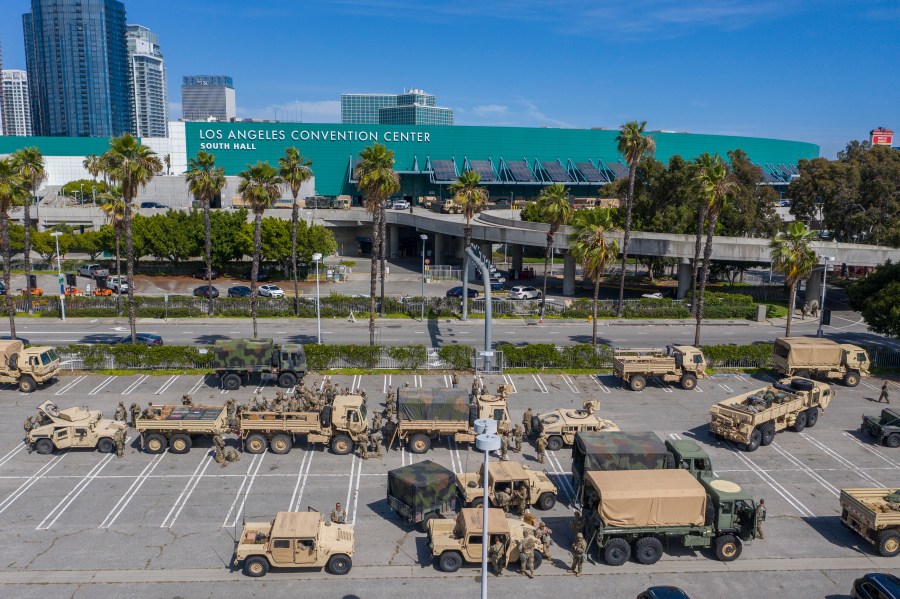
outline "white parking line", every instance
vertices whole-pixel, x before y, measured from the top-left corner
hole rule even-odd
[[[78,497],[110,462],[117,454],[111,453],[107,455],[88,472],[73,488],[44,518],[37,526],[35,530],[45,530],[49,529]]]
[[[807,465],[798,458],[783,448],[777,443],[772,442],[771,446],[774,450],[800,469],[817,482],[830,493],[836,497],[839,497],[840,493],[838,489],[814,471]]]
[[[611,393],[610,389],[600,382],[600,376],[603,376],[598,374],[597,375],[593,375],[591,378],[598,386],[603,392],[608,394]]]
[[[2,513],[24,494],[30,488],[42,478],[57,464],[68,454],[62,453],[51,459],[41,467],[15,490],[0,503],[0,513]]]
[[[323,391],[325,387],[326,381],[332,378],[331,375],[325,375],[323,378],[322,382],[320,384],[318,391],[321,392]]]
[[[451,388],[452,386],[452,379],[451,375],[444,374],[443,376],[445,388]]]
[[[717,385],[729,393],[734,393],[733,389],[727,385],[720,383]]]
[[[241,514],[254,479],[257,473],[266,454],[263,453],[254,455],[249,465],[247,471],[243,476],[243,480],[232,503],[223,523],[222,527],[235,527]],[[229,521],[233,512],[235,516],[230,526]],[[235,511],[239,500],[241,500],[240,507]]]
[[[540,392],[548,395],[549,391],[545,384],[539,375],[535,374],[532,374],[533,379],[537,385]]]
[[[354,378],[352,383],[350,387],[351,392],[358,391],[359,391],[362,380],[362,375],[354,375]]]
[[[88,395],[93,396],[97,395],[101,391],[113,381],[117,378],[117,375],[113,375],[108,377],[88,393]]]
[[[135,390],[145,381],[149,378],[149,375],[141,375],[135,382],[130,385],[124,390],[122,391],[121,395],[129,395]]]
[[[388,375],[384,375],[383,392],[383,393],[387,393],[387,389],[389,385],[391,387],[392,375],[386,374]]]
[[[352,471],[351,474],[351,483],[354,487],[352,501],[353,499],[353,505],[352,516],[348,523],[349,524],[354,525],[355,523],[357,511],[359,503],[358,499],[359,495],[359,489],[363,460],[359,460],[358,463],[356,479],[354,484],[352,480]],[[347,508],[349,514],[349,504]]]
[[[450,449],[450,455],[452,467],[456,474],[460,474],[462,471],[461,465],[458,460],[458,453],[456,443],[452,436],[448,436],[448,445]]]
[[[302,500],[302,496],[309,476],[311,465],[315,452],[309,449],[304,455],[298,474],[297,479],[290,503],[288,507],[288,511],[300,511],[300,504]]]
[[[656,386],[662,389],[669,394],[674,392],[670,385],[660,379],[656,377],[652,377],[652,381],[656,384]]]
[[[734,452],[736,456],[750,468],[761,479],[765,482],[790,505],[799,512],[801,516],[810,517],[814,517],[814,513],[788,491],[767,472],[760,467],[748,457],[744,455],[740,449],[736,448],[732,443],[728,444]]]
[[[22,451],[26,449],[26,444],[23,442],[18,445],[11,450],[4,456],[0,460],[0,467],[6,464]]]
[[[566,384],[569,388],[574,394],[580,394],[580,390],[577,387],[572,379],[567,375],[561,375],[561,378]]]
[[[59,396],[63,395],[69,391],[79,383],[88,377],[83,375],[76,378],[57,391],[54,395]]]
[[[354,453],[351,460],[351,468],[348,488],[347,495],[344,505],[345,510],[349,513],[350,505],[350,501],[353,488],[354,475],[356,464],[359,460]]]
[[[162,453],[155,456],[135,479],[123,495],[101,523],[98,528],[110,528],[115,522],[152,473],[168,453]]]
[[[171,528],[175,523],[185,505],[187,504],[192,494],[198,485],[206,470],[213,461],[213,455],[207,452],[203,457],[195,470],[188,480],[184,488],[162,523],[159,528]]]
[[[510,386],[511,390],[511,394],[519,393],[518,392],[517,388],[510,374],[504,374],[503,377],[505,382]]]
[[[843,435],[851,439],[864,449],[869,452],[878,457],[885,462],[896,468],[900,468],[900,462],[895,461],[881,453],[880,451],[869,445],[864,443],[848,432],[842,432]]]
[[[173,375],[153,394],[160,395],[167,391],[175,382],[181,375]]]
[[[816,447],[853,471],[859,476],[865,479],[875,487],[886,487],[886,485],[880,482],[871,476],[862,469],[834,451],[823,443],[803,431],[799,435],[811,443]]]
[[[546,453],[551,465],[557,472],[557,477],[564,492],[569,499],[569,504],[574,507],[574,501],[575,493],[568,479],[569,474],[564,471],[555,454],[553,451],[547,450]]]
[[[202,376],[191,388],[188,392],[188,394],[193,394],[197,392],[204,383],[206,378],[205,376]]]
[[[861,381],[860,384],[872,390],[877,390],[877,388],[863,381]]]
[[[741,375],[738,374],[734,374],[735,378],[743,382],[748,382],[748,379],[747,379]]]

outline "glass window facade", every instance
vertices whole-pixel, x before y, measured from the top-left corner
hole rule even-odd
[[[437,107],[435,96],[420,90],[410,90],[402,94],[342,94],[341,99],[342,124],[419,125],[453,125],[453,108]]]
[[[211,119],[217,121],[228,121],[236,118],[236,102],[234,86],[232,77],[221,75],[214,76],[202,75],[183,76],[182,92],[183,121],[203,121]]]

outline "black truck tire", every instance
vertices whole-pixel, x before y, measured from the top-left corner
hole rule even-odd
[[[182,433],[177,433],[170,438],[169,443],[169,449],[172,454],[185,454],[189,452],[192,446],[192,441],[189,435]]]
[[[240,375],[233,373],[231,373],[224,376],[222,380],[222,384],[224,389],[229,390],[237,390],[241,388],[242,381]]]
[[[427,434],[421,433],[417,433],[410,438],[409,445],[409,449],[411,453],[418,454],[425,454],[431,447],[431,441]]]
[[[99,440],[97,444],[97,448],[100,453],[112,453],[115,449],[115,444],[112,439],[105,437]]]
[[[291,372],[284,372],[279,375],[278,380],[278,385],[283,388],[292,388],[296,385],[297,377]]]
[[[856,387],[860,382],[860,374],[855,371],[849,371],[844,375],[843,380],[843,384],[848,387]]]
[[[609,540],[604,549],[604,559],[609,566],[621,566],[631,557],[631,547],[625,539],[618,538],[614,538]]]
[[[270,448],[272,452],[279,455],[283,455],[288,453],[291,451],[293,443],[291,437],[286,434],[277,434],[272,437],[270,444]]]
[[[819,407],[813,406],[815,407],[808,408],[806,411],[807,418],[806,425],[809,429],[815,426],[818,420],[820,413]]]
[[[243,572],[247,577],[262,577],[269,571],[269,563],[266,558],[259,556],[251,556],[246,559],[244,563]]]
[[[29,375],[23,375],[20,379],[18,385],[19,391],[23,393],[31,393],[35,391],[37,387],[36,381]]]
[[[54,445],[50,439],[39,439],[35,444],[35,449],[38,454],[47,455],[52,454],[55,448]]]
[[[802,432],[806,428],[807,422],[807,415],[805,411],[796,415],[795,421],[792,428],[795,432]]]
[[[462,563],[462,557],[458,552],[452,551],[448,551],[441,555],[438,561],[438,565],[440,570],[446,573],[452,573],[458,571]]]
[[[762,436],[761,440],[760,445],[765,446],[770,445],[773,441],[776,433],[775,426],[774,422],[768,422],[760,426],[760,431]]]
[[[354,448],[354,443],[350,437],[345,434],[339,434],[332,438],[330,446],[333,453],[337,455],[346,455],[351,453]]]
[[[646,380],[644,376],[640,375],[635,375],[630,379],[629,384],[631,390],[638,392],[642,391],[646,386]]]
[[[168,441],[162,434],[156,433],[149,433],[144,439],[144,446],[147,452],[153,454],[158,454],[164,452],[168,445]]]
[[[352,569],[352,561],[350,557],[344,554],[337,554],[330,557],[328,561],[327,568],[329,572],[335,575],[345,575]]]
[[[744,447],[746,451],[751,452],[756,451],[760,445],[762,440],[762,434],[759,428],[755,428],[752,432],[749,440]]]
[[[884,557],[894,557],[900,554],[900,533],[894,530],[884,530],[877,536],[877,546],[879,554]]]
[[[900,434],[895,433],[888,435],[884,442],[886,446],[892,448],[896,448],[900,447]]]
[[[545,492],[540,495],[536,504],[538,508],[542,510],[547,511],[551,510],[556,504],[557,500],[556,496],[550,492]]]
[[[638,562],[645,565],[650,565],[659,561],[663,553],[663,546],[661,541],[655,536],[649,536],[638,539],[635,545],[634,553]]]
[[[547,449],[551,451],[558,451],[563,448],[564,443],[562,437],[554,435],[549,437],[547,441]]]
[[[255,432],[247,437],[244,443],[244,448],[247,453],[254,454],[259,454],[264,453],[268,445],[268,441],[264,435]]]
[[[696,387],[697,383],[697,377],[691,373],[687,373],[682,376],[681,381],[681,387],[685,390],[692,390]]]
[[[717,559],[723,562],[728,562],[736,560],[740,555],[742,550],[742,546],[739,540],[734,535],[726,534],[715,540],[715,552]]]

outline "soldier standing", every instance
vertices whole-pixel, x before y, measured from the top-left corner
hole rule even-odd
[[[370,435],[373,449],[377,458],[381,459],[382,457],[381,447],[383,438],[380,428]]]
[[[140,416],[141,411],[139,405],[135,402],[133,402],[130,407],[130,410],[132,419],[131,426],[136,428],[136,421]]]
[[[532,425],[533,413],[531,407],[528,407],[523,417],[522,423],[524,428],[526,438],[531,438],[532,434]]]
[[[509,438],[508,434],[506,435],[500,435],[501,447],[501,454],[500,459],[503,461],[508,461],[508,454]]]
[[[499,535],[495,537],[494,543],[490,546],[489,553],[489,557],[496,577],[502,575],[504,562],[505,552],[504,546]]]
[[[358,441],[359,457],[364,460],[369,460],[368,451],[370,442],[370,438],[367,432],[363,431],[359,436]]]
[[[451,376],[452,387],[457,389],[458,385],[458,378],[456,373],[453,373]]]
[[[343,509],[339,501],[335,506],[331,513],[330,518],[332,523],[342,524],[346,524],[346,513]]]
[[[374,431],[381,431],[382,427],[383,427],[382,418],[380,413],[376,412],[373,416],[371,429]]]
[[[29,433],[33,430],[34,426],[31,416],[26,416],[24,423],[25,438],[24,440],[28,453],[32,453],[32,446],[29,440]]]
[[[124,445],[126,440],[125,435],[124,429],[120,429],[115,433],[114,438],[117,458],[123,458]]]
[[[192,396],[189,394],[184,394],[182,397],[182,404],[183,406],[187,406],[189,407],[193,405],[192,402]]]
[[[546,453],[547,443],[545,435],[539,435],[536,441],[536,447],[538,460],[540,464],[544,464],[545,460]]]
[[[568,572],[570,573],[574,573],[576,577],[580,577],[582,573],[582,566],[587,548],[587,544],[581,532],[577,532],[576,538],[571,547],[571,551],[573,558],[572,565]]]
[[[501,400],[506,401],[508,397],[509,391],[507,384],[503,383],[498,386],[498,395],[500,396]]]
[[[127,413],[125,408],[123,402],[120,401],[116,409],[115,414],[115,421],[127,422]]]
[[[474,377],[470,393],[473,400],[479,395],[480,388],[479,383],[478,376]]]
[[[552,537],[552,530],[542,521],[541,521],[536,531],[536,536],[541,543],[543,548],[542,554],[545,559],[549,560],[553,557],[551,555]]]
[[[528,492],[525,483],[522,483],[517,490],[514,491],[514,497],[520,516],[525,516],[528,505]]]
[[[514,453],[521,453],[523,438],[523,433],[521,427],[516,423],[512,434],[514,443]]]
[[[755,520],[756,528],[756,538],[761,540],[764,539],[762,524],[765,519],[766,513],[765,500],[761,498],[757,507]]]
[[[227,420],[231,426],[235,425],[234,420],[235,422],[236,408],[236,403],[234,398],[229,398],[226,402],[226,416]]]
[[[570,524],[571,527],[576,534],[576,537],[584,532],[584,524],[582,519],[582,515],[580,511],[575,511],[573,518]]]
[[[520,574],[525,574],[527,569],[529,578],[533,579],[534,575],[534,553],[536,546],[536,542],[532,535],[532,530],[529,528],[524,530],[524,537],[520,543]]]
[[[885,381],[883,385],[878,399],[878,403],[881,403],[883,401],[890,404],[888,390],[887,382]]]

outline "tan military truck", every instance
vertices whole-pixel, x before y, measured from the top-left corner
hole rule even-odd
[[[544,472],[535,472],[526,465],[516,462],[502,461],[489,463],[489,474],[490,472],[488,495],[492,507],[502,507],[496,497],[497,493],[501,491],[512,497],[515,490],[519,489],[525,483],[528,494],[528,504],[543,510],[550,510],[556,505],[558,489]],[[484,470],[483,465],[478,472],[458,474],[455,481],[466,506],[477,507],[483,505],[484,485],[483,474]]]
[[[349,195],[338,195],[335,199],[333,203],[333,208],[340,210],[350,210],[352,203],[352,197]]]
[[[841,510],[841,523],[858,534],[875,547],[882,557],[894,557],[900,554],[900,504],[897,500],[900,489],[894,488],[849,488],[841,490],[840,500]]]
[[[432,205],[437,202],[436,196],[419,196],[417,199],[417,203],[427,209],[431,209]]]
[[[570,446],[574,444],[576,434],[580,432],[603,432],[620,431],[619,427],[611,421],[599,417],[593,408],[586,407],[582,409],[567,409],[561,408],[542,413],[532,417],[532,427],[536,434],[545,436],[547,440],[547,450],[558,451],[564,446]]]
[[[61,410],[51,401],[47,399],[38,409],[40,417],[39,423],[28,433],[28,441],[39,454],[50,454],[57,450],[75,448],[94,448],[103,453],[112,453],[115,449],[114,435],[119,431],[127,429],[127,423],[103,418],[101,411],[92,411],[79,407],[73,407]]]
[[[35,391],[38,385],[46,383],[56,377],[59,369],[59,358],[54,348],[46,346],[37,346],[26,348],[21,340],[0,340],[0,383],[16,384],[21,392],[28,393]]]
[[[846,387],[854,387],[858,385],[862,377],[868,377],[871,363],[867,351],[853,344],[839,344],[831,340],[823,338],[795,337],[785,337],[776,339],[773,350],[773,367],[781,375],[819,378],[827,380],[840,379]]]
[[[440,571],[450,573],[458,571],[463,562],[472,563],[481,563],[482,555],[482,544],[485,539],[483,528],[483,508],[463,508],[455,520],[431,519],[428,524],[429,547]],[[534,527],[519,518],[507,517],[502,510],[490,508],[488,512],[488,529],[487,540],[490,547],[498,537],[506,549],[506,558],[505,562],[507,566],[519,561],[519,542],[523,539],[526,528],[534,531]],[[541,563],[543,547],[539,540],[535,538],[534,566],[537,570]]]
[[[240,414],[238,429],[246,452],[254,454],[263,453],[268,446],[274,454],[285,454],[289,452],[299,437],[305,437],[308,443],[321,443],[330,445],[332,452],[339,455],[345,455],[352,452],[361,434],[368,430],[366,406],[361,395],[339,395],[319,411],[300,412],[244,411]]]
[[[698,380],[706,376],[706,360],[701,350],[692,346],[673,346],[662,349],[616,349],[613,359],[614,373],[634,391],[640,391],[644,389],[649,378],[656,377],[665,382],[678,382],[684,390],[695,389]]]
[[[235,550],[234,567],[242,567],[245,575],[252,577],[263,577],[272,567],[311,568],[326,568],[331,574],[344,575],[351,571],[354,548],[354,530],[352,525],[333,523],[324,519],[319,512],[278,512],[273,520],[268,522],[249,522],[245,524]]]
[[[162,453],[168,446],[170,453],[183,454],[190,451],[195,437],[210,437],[231,432],[231,427],[227,417],[227,410],[225,406],[214,406],[150,405],[148,416],[140,416],[135,423],[136,430],[141,433],[142,447],[149,453],[155,454]]]
[[[723,400],[710,408],[710,431],[713,436],[741,444],[746,451],[754,451],[761,445],[765,446],[772,443],[775,433],[789,427],[797,432],[815,426],[821,413],[825,410],[834,396],[832,386],[823,383],[796,377],[783,379],[775,384]]]

